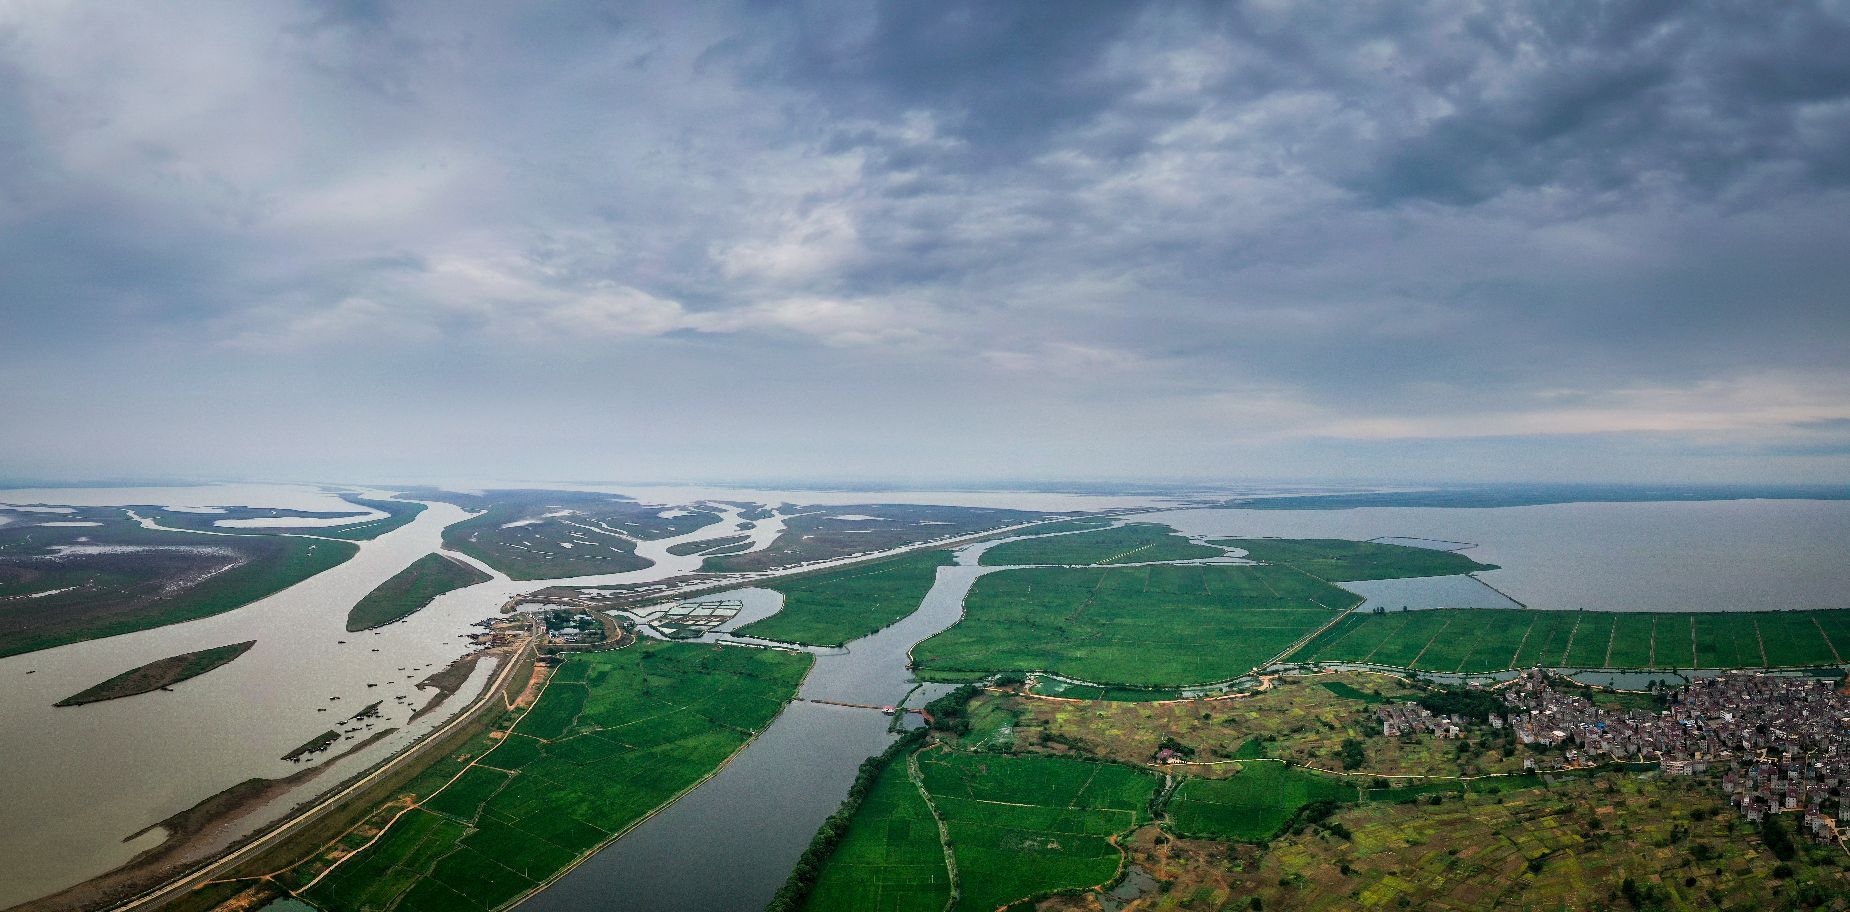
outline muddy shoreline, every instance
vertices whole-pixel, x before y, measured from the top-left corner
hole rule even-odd
[[[77,912],[114,905],[182,874],[188,866],[231,845],[224,838],[231,824],[299,786],[321,775],[328,767],[398,731],[394,728],[377,732],[320,765],[277,779],[251,778],[207,798],[189,808],[123,838],[125,843],[157,830],[166,830],[168,838],[116,869],[68,889],[12,907],[4,912]]]

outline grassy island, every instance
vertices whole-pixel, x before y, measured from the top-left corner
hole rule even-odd
[[[954,562],[947,551],[929,551],[848,569],[763,584],[785,595],[784,606],[777,614],[741,628],[738,633],[780,641],[812,645],[836,646],[883,629],[914,612],[935,581],[937,568]]]
[[[121,698],[162,689],[206,673],[238,658],[255,644],[254,640],[184,654],[155,661],[125,672],[58,702],[56,706],[75,706]]]
[[[488,581],[493,578],[478,568],[442,554],[432,553],[419,559],[372,590],[350,610],[346,623],[349,633],[383,626],[404,618],[427,606],[438,596],[453,590]]]
[[[1048,535],[1004,543],[988,549],[979,561],[986,566],[1037,565],[1082,565],[1136,563],[1210,558],[1224,555],[1223,549],[1193,543],[1166,526],[1149,523],[1134,523],[1121,526],[1090,531]]]
[[[1216,540],[1216,544],[1243,549],[1251,559],[1270,564],[1289,566],[1330,582],[1394,579],[1454,575],[1497,569],[1494,565],[1481,564],[1457,552],[1379,542],[1336,539],[1288,539],[1259,538]]]

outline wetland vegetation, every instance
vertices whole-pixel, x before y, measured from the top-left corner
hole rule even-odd
[[[293,585],[341,563],[358,553],[353,543],[275,534],[208,535],[142,528],[118,508],[85,508],[70,514],[45,514],[0,525],[0,657],[206,617],[235,609]],[[50,522],[80,522],[92,525],[54,525]]]
[[[424,556],[376,587],[350,609],[345,628],[351,633],[386,625],[402,619],[420,610],[444,593],[491,580],[491,576],[474,566],[439,553],[433,553]]]
[[[616,573],[646,568],[651,562],[636,554],[636,540],[670,537],[697,530],[718,520],[718,514],[701,509],[672,510],[612,494],[541,490],[498,490],[475,496],[442,491],[429,495],[482,513],[443,530],[444,546],[475,558],[519,581]]]
[[[74,706],[120,698],[163,689],[204,674],[236,659],[256,644],[254,640],[187,653],[155,661],[125,672],[57,702],[56,706]]]
[[[752,540],[749,535],[737,534],[683,543],[670,546],[666,551],[671,555],[682,556],[714,553],[729,553],[731,550],[747,544]]]
[[[1289,566],[1330,582],[1373,580],[1454,575],[1498,569],[1493,565],[1481,564],[1457,552],[1379,542],[1336,539],[1305,539],[1244,538],[1215,540],[1215,544],[1244,549],[1250,559],[1270,564]]]
[[[998,509],[890,504],[789,509],[784,529],[766,548],[744,554],[711,556],[704,561],[701,569],[706,572],[749,572],[781,568],[812,561],[827,560],[888,550],[946,537],[967,535],[1031,521],[1043,514]]]
[[[288,525],[288,519],[322,520],[364,516],[363,512],[306,511],[248,507],[227,507],[211,513],[174,510],[155,507],[137,508],[156,519],[160,525],[193,531],[227,534],[299,534],[347,540],[371,540],[411,522],[427,507],[422,503],[391,499],[368,499],[345,494],[342,499],[353,505],[382,512],[385,516],[357,523],[331,526],[311,525]],[[273,526],[250,527],[218,526],[219,521],[260,519],[275,522]]]
[[[988,566],[1117,564],[1200,559],[1223,556],[1225,550],[1195,543],[1164,526],[1151,523],[1132,523],[1104,529],[1033,537],[1003,543],[988,550],[981,556],[981,563]],[[1047,529],[1035,529],[1038,534]]]

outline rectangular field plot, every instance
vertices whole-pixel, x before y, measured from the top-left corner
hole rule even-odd
[[[1241,764],[1238,773],[1228,779],[1184,779],[1166,808],[1172,829],[1181,834],[1254,842],[1270,839],[1291,822],[1301,808],[1316,801],[1348,803],[1358,800],[1358,788],[1339,779],[1273,762],[1258,761]]]
[[[855,815],[844,838],[826,862],[803,908],[820,912],[856,912],[865,908],[893,912],[941,912],[950,896],[950,885],[943,847],[935,819],[922,794],[909,777],[903,757],[887,765]]]
[[[1773,667],[1839,664],[1843,661],[1818,619],[1818,612],[1782,612],[1755,615],[1755,620],[1769,665]]]
[[[1001,571],[979,579],[967,597],[963,621],[914,648],[918,668],[929,673],[1047,671],[1097,683],[1163,687],[1207,683],[1237,677],[1264,663],[1356,602],[1358,597],[1291,569],[1282,567],[1185,565],[1108,568],[1038,568]]]
[[[1850,611],[1687,613],[1570,612],[1475,609],[1436,610],[1349,615],[1288,658],[1300,662],[1360,662],[1434,672],[1477,673],[1538,666],[1590,668],[1651,669],[1806,667],[1843,663],[1842,643],[1850,643]]]
[[[1531,612],[1522,644],[1507,667],[1530,667],[1536,665],[1562,665],[1572,637],[1580,621],[1579,612]],[[1510,624],[1521,623],[1522,619],[1504,615],[1500,621]],[[1484,623],[1495,624],[1500,618],[1487,618]]]
[[[1651,667],[1653,662],[1652,642],[1659,615],[1653,614],[1617,614],[1611,648],[1603,667],[1633,668]]]
[[[928,752],[917,755],[924,782],[951,836],[961,891],[956,909],[992,910],[1026,898],[1061,889],[1080,889],[1105,883],[1116,875],[1121,855],[1108,838],[1144,823],[1157,779],[1151,774],[1119,765],[1049,757],[1027,757],[949,752]]]
[[[571,655],[515,730],[481,755],[477,762],[391,825],[377,842],[349,857],[305,894],[317,907],[335,912],[398,912],[502,908],[710,773],[767,723],[793,694],[812,661],[809,656],[778,651],[643,641],[619,651]]]
[[[1562,664],[1580,667],[1604,667],[1606,656],[1612,644],[1616,615],[1610,614],[1590,614],[1580,611],[1581,619],[1575,629]]]
[[[1759,638],[1753,616],[1736,614],[1692,614],[1691,618],[1696,632],[1694,664],[1698,667],[1762,667],[1766,663],[1759,647]]]

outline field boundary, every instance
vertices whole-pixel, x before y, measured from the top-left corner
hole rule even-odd
[[[943,912],[950,912],[960,898],[960,881],[947,825],[923,781],[923,775],[916,759],[923,749],[909,752],[906,760],[907,776],[921,796],[936,824],[949,882],[949,893]]]

